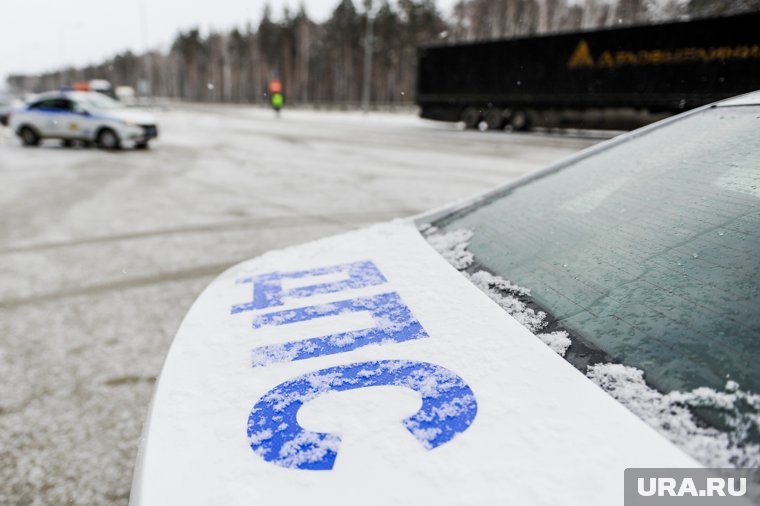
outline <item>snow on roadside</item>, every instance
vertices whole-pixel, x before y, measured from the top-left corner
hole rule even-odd
[[[589,366],[585,375],[640,418],[706,467],[760,467],[760,445],[747,442],[750,433],[760,431],[760,395],[740,390],[738,383],[728,380],[723,393],[707,387],[701,387],[688,392],[672,391],[666,395],[648,386],[644,378],[644,372],[636,368],[614,363],[602,363]],[[530,290],[519,286],[499,276],[480,270],[473,273],[467,272],[474,262],[474,257],[467,249],[473,234],[471,230],[461,229],[445,232],[431,225],[424,225],[419,228],[428,242],[450,263],[509,314],[563,358],[572,341],[566,332],[539,333],[547,325],[545,312],[530,309],[519,297],[530,295]],[[726,432],[707,426],[696,418],[689,408],[706,408],[718,411],[730,430]]]

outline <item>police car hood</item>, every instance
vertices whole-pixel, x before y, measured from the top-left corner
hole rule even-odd
[[[114,109],[108,111],[108,116],[117,119],[131,123],[134,123],[140,125],[156,125],[156,120],[154,116],[148,113],[141,111],[124,108],[122,109]]]
[[[623,469],[630,467],[699,467],[697,463],[616,402],[501,309],[433,250],[409,220],[400,220],[270,253],[230,268],[207,287],[189,311],[176,336],[158,382],[140,450],[131,499],[133,505],[175,504],[444,505],[514,504],[613,505],[623,503]]]

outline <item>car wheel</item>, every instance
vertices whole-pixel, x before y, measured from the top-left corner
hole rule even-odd
[[[499,130],[503,129],[506,123],[506,120],[504,116],[504,110],[495,107],[487,110],[484,116],[484,120],[489,130]]]
[[[38,146],[40,142],[40,137],[32,128],[28,127],[22,127],[19,132],[20,137],[24,146]]]
[[[120,148],[120,140],[117,134],[112,130],[108,128],[103,128],[99,133],[96,140],[97,146],[102,149],[109,150],[116,150]]]
[[[461,116],[461,120],[464,124],[466,129],[473,129],[477,128],[480,122],[481,118],[481,113],[480,109],[473,107],[469,107],[464,109]]]

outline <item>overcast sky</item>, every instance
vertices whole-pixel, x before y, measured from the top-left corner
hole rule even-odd
[[[244,27],[248,21],[257,24],[267,0],[12,0],[0,0],[0,89],[9,73],[35,73],[68,65],[81,65],[98,62],[118,52],[128,49],[137,52],[142,51],[147,43],[148,48],[167,47],[178,31],[197,26],[204,30]],[[306,10],[311,19],[322,21],[328,17],[340,0],[303,0]],[[278,17],[286,5],[296,10],[300,0],[269,0],[273,13]],[[437,0],[437,4],[444,13],[448,13],[455,0]],[[362,0],[353,0],[358,7]]]

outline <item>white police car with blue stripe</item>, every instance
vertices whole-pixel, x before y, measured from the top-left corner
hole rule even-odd
[[[67,144],[77,140],[88,144],[93,143],[104,149],[117,149],[130,143],[134,148],[147,148],[150,141],[159,135],[156,120],[152,115],[145,112],[126,108],[120,103],[98,92],[61,91],[42,94],[23,108],[13,111],[10,115],[9,125],[25,146],[38,146],[43,139],[61,139]]]

